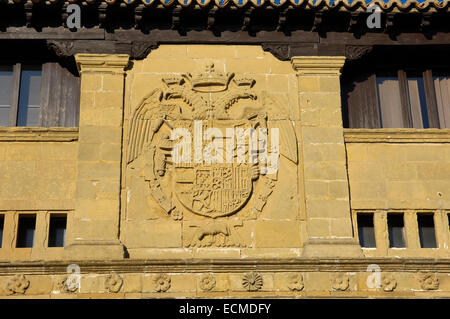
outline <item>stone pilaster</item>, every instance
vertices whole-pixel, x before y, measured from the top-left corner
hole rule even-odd
[[[292,65],[298,76],[299,102],[301,124],[300,128],[301,132],[300,152],[302,152],[304,176],[307,225],[308,237],[303,247],[303,255],[310,257],[355,257],[362,256],[361,248],[353,236],[349,198],[349,188],[346,165],[346,154],[343,133],[340,88],[340,71],[344,64],[346,57],[338,57],[319,56],[315,57],[292,57]]]
[[[79,135],[78,165],[74,219],[74,228],[70,230],[69,244],[67,248],[67,258],[87,259],[118,259],[123,258],[124,252],[123,246],[119,240],[121,166],[122,125],[123,119],[124,70],[129,62],[129,55],[85,54],[77,54],[75,57],[81,77],[81,93]]]

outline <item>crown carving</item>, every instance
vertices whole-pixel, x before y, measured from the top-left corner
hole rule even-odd
[[[184,81],[182,77],[180,76],[173,76],[171,77],[166,77],[161,80],[169,87],[169,88],[173,86],[177,86],[182,84]]]
[[[198,73],[189,73],[185,76],[191,84],[194,91],[203,92],[219,92],[223,91],[227,89],[230,81],[233,77],[235,73],[225,73],[215,70],[213,63],[208,63],[205,68],[205,71]]]
[[[255,80],[250,78],[241,77],[239,78],[233,78],[233,82],[239,87],[246,87],[250,88],[255,84]]]

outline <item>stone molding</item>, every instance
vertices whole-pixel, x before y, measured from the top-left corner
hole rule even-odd
[[[408,128],[390,129],[384,128],[386,129],[344,129],[344,139],[346,143],[450,143],[450,129],[412,129]]]
[[[417,272],[450,273],[450,259],[418,258],[384,258],[380,257],[362,258],[332,258],[310,257],[299,257],[299,258],[229,259],[194,259],[136,260],[81,260],[12,262],[0,262],[0,275],[9,275],[18,273],[40,275],[55,275],[66,274],[67,265],[75,263],[80,266],[82,274],[97,273],[109,274],[110,272],[123,273],[234,273],[251,272],[289,272],[301,270],[303,272],[366,272],[368,265],[375,264],[380,266],[383,272]]]
[[[345,56],[296,56],[291,59],[292,66],[299,76],[340,76],[342,67],[343,67],[346,59]]]
[[[81,53],[75,55],[75,58],[78,70],[80,74],[85,73],[99,73],[120,74],[124,74],[124,69],[128,66],[129,62],[129,55],[125,54],[117,54],[113,55],[105,54],[93,54]]]
[[[0,142],[70,142],[78,140],[78,127],[55,127],[51,128],[39,127],[0,127]]]

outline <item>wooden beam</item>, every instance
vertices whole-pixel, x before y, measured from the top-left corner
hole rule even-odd
[[[427,112],[428,114],[429,128],[438,128],[440,127],[436,96],[435,89],[432,72],[431,70],[426,70],[423,74],[424,83],[426,99]]]
[[[0,39],[17,39],[21,40],[30,39],[85,39],[85,40],[90,39],[101,40],[105,38],[105,31],[97,27],[95,28],[83,28],[79,29],[75,32],[71,32],[69,29],[62,27],[46,27],[39,31],[32,28],[22,27],[8,27],[5,32],[0,32]]]
[[[399,87],[400,91],[401,109],[402,113],[403,127],[406,128],[412,128],[413,126],[411,113],[409,93],[407,79],[407,75],[405,71],[403,70],[398,70],[397,74],[398,74]]]

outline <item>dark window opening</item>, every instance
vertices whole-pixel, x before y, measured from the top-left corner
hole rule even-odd
[[[421,248],[437,248],[435,233],[434,218],[434,214],[418,214],[417,216],[419,233],[420,243]]]
[[[423,47],[415,46],[396,47],[390,46],[375,46],[371,52],[359,60],[349,61],[344,67],[342,79],[342,96],[343,122],[346,128],[415,128],[419,129],[434,128],[450,128],[450,69],[446,60],[448,46]],[[428,56],[427,60],[423,60],[424,56]]]
[[[375,248],[376,246],[374,228],[373,213],[363,213],[357,214],[358,236],[361,247],[370,248]]]
[[[58,215],[51,215],[50,217],[49,238],[48,243],[48,247],[64,247],[65,245],[66,228],[67,224],[67,218],[66,216]]]
[[[57,127],[73,127],[78,126],[79,118],[80,92],[80,77],[73,73],[57,62],[49,62],[41,63],[34,61],[28,62],[34,64],[28,64],[11,62],[10,64],[3,63],[0,59],[0,126]]]
[[[19,215],[18,232],[17,237],[17,241],[16,248],[29,248],[33,247],[35,230],[36,224],[36,215]]]
[[[433,81],[436,97],[436,101],[439,117],[439,123],[441,128],[450,128],[450,76],[445,74],[440,74],[436,73],[438,74],[434,74]]]
[[[405,241],[404,228],[404,218],[403,213],[392,213],[387,215],[387,219],[389,239],[389,248],[402,248],[406,247]]]
[[[0,126],[9,126],[9,120],[11,104],[11,95],[13,80],[13,66],[0,66]]]
[[[2,246],[3,233],[4,225],[4,216],[2,215],[0,215],[0,249]]]
[[[40,108],[41,90],[42,68],[40,65],[30,65],[28,66],[22,66],[20,83],[19,102],[18,109],[17,126],[40,126]]]

